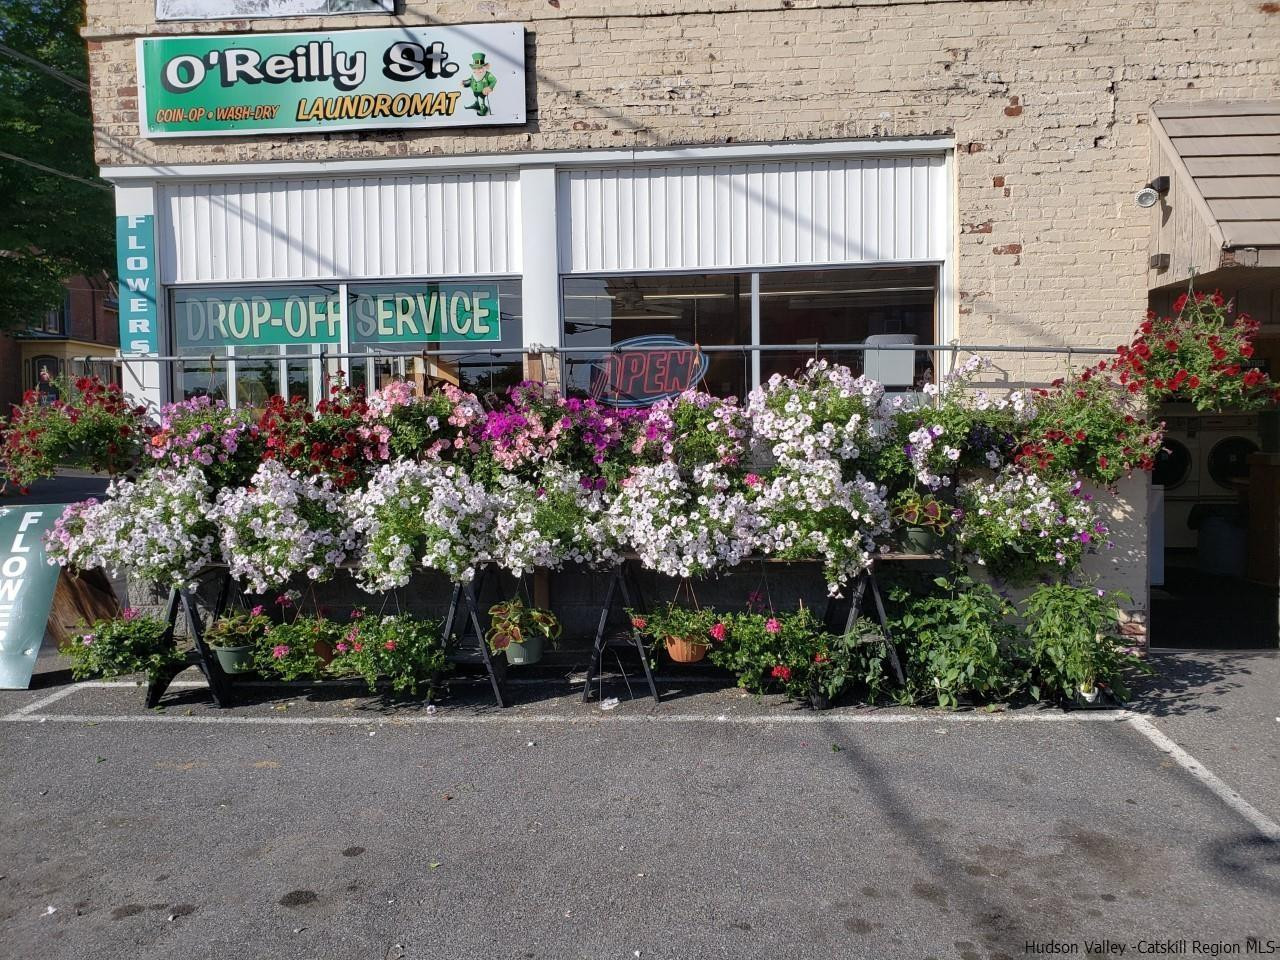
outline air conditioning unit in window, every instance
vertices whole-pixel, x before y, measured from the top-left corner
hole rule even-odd
[[[915,376],[915,351],[903,349],[893,350],[866,349],[864,356],[864,375],[883,384],[886,388],[910,387],[914,386]],[[913,334],[880,334],[868,336],[865,341],[868,347],[891,344],[897,345],[917,344],[917,336]]]

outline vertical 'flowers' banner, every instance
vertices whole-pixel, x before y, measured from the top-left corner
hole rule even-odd
[[[60,569],[46,561],[42,540],[45,532],[60,515],[65,504],[0,508],[0,689],[27,689],[42,642]]]

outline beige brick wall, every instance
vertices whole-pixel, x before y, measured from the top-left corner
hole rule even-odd
[[[619,17],[616,3],[563,0],[409,0],[404,16],[156,25],[152,0],[87,0],[99,162],[111,164],[322,159],[950,134],[957,142],[959,334],[966,342],[1115,345],[1128,335],[1146,308],[1145,266],[1151,222],[1130,198],[1148,177],[1148,109],[1155,100],[1277,97],[1280,91],[1280,6],[1255,0],[1073,0],[944,0],[835,2],[831,0],[641,0]],[[138,139],[133,37],[158,33],[380,26],[388,24],[521,22],[529,29],[529,122],[524,128],[148,142]],[[1145,564],[1131,558],[1128,590],[1145,595]],[[1003,362],[1010,379],[1019,379],[1034,361]]]
[[[1158,99],[1275,97],[1280,94],[1280,11],[1254,0],[1178,0],[1162,2],[927,0],[913,3],[794,0],[650,0],[631,4],[632,15],[610,15],[617,3],[534,0],[410,0],[399,18],[376,16],[155,24],[153,0],[87,0],[87,21],[100,163],[110,164],[319,159],[949,134],[958,141],[960,335],[968,342],[1113,344],[1130,331],[1145,306],[1145,261],[1150,223],[1130,199],[1148,174],[1148,107]],[[529,29],[529,123],[522,128],[156,141],[139,140],[133,37],[161,33],[387,25],[391,24],[522,22]]]

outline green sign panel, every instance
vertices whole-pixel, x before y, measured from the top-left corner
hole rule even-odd
[[[175,299],[175,330],[177,346],[182,349],[208,347],[338,343],[341,335],[341,301],[336,289],[330,291],[313,288],[289,289],[261,289],[220,288],[216,290],[180,293]]]
[[[44,636],[60,568],[46,562],[42,537],[63,512],[65,505],[25,505],[21,507],[0,507],[0,689],[27,689]]]
[[[487,24],[445,27],[409,27],[306,33],[218,34],[138,39],[140,133],[147,138],[360,129],[524,124],[526,117],[524,30],[520,26]]]
[[[296,344],[339,344],[342,330],[342,302],[336,288],[305,287],[299,288],[224,288],[181,291],[174,298],[174,328],[177,348],[186,354],[229,347],[250,347]],[[496,283],[484,282],[418,282],[350,288],[348,306],[349,342],[353,344],[454,342],[493,342],[501,340],[500,300]]]
[[[403,284],[366,289],[353,288],[350,297],[349,317],[352,343],[490,342],[501,340],[499,296],[495,283],[451,283]]]

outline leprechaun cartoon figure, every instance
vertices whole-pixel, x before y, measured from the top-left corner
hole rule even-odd
[[[491,112],[488,102],[488,98],[496,85],[496,78],[490,71],[485,52],[478,52],[473,54],[471,64],[472,76],[462,82],[462,87],[471,90],[475,101],[464,108],[478,111],[477,116],[487,116]]]

